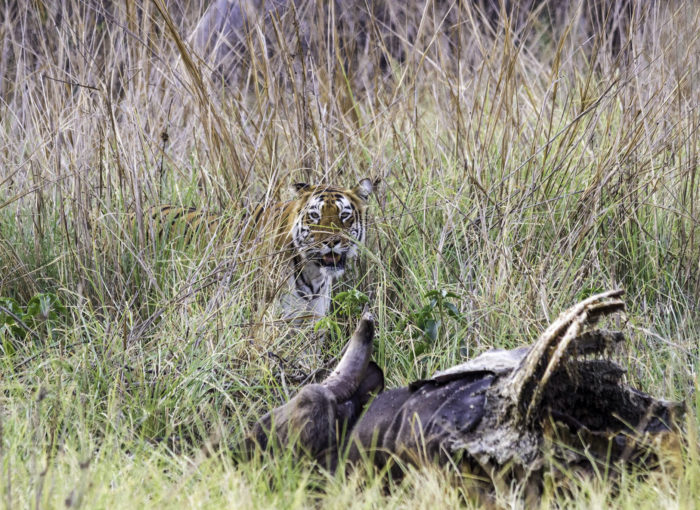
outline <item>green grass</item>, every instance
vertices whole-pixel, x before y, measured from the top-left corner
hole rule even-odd
[[[631,384],[661,397],[686,401],[688,412],[681,470],[644,476],[625,474],[617,485],[604,476],[547,485],[542,505],[581,508],[691,508],[700,498],[698,343],[700,339],[700,175],[698,171],[699,7],[680,0],[637,13],[626,29],[622,52],[614,52],[612,32],[586,28],[586,7],[565,9],[555,1],[509,25],[496,15],[490,27],[474,7],[451,12],[437,32],[443,11],[413,8],[404,14],[423,29],[414,37],[402,32],[410,23],[396,23],[394,38],[373,42],[367,55],[343,59],[334,54],[315,12],[308,13],[311,52],[302,59],[294,48],[267,53],[259,40],[248,40],[247,63],[225,89],[182,42],[203,9],[201,5],[143,3],[105,8],[100,3],[68,2],[52,9],[27,3],[3,8],[7,21],[0,28],[0,297],[14,300],[26,316],[26,328],[0,330],[0,500],[5,507],[329,507],[427,508],[480,505],[466,483],[445,469],[411,470],[402,482],[369,470],[329,475],[285,454],[236,465],[231,450],[249,423],[293,394],[300,379],[320,361],[308,356],[316,348],[326,360],[338,354],[357,317],[336,317],[342,335],[329,334],[323,347],[309,329],[293,330],[277,322],[269,298],[280,282],[263,253],[230,237],[225,242],[184,246],[155,242],[132,222],[150,205],[173,203],[226,211],[237,229],[242,210],[264,200],[290,199],[292,182],[323,180],[350,186],[364,176],[382,180],[370,201],[371,229],[366,248],[337,291],[355,289],[370,295],[379,326],[374,355],[394,388],[494,347],[514,347],[530,342],[563,308],[596,291],[622,285],[627,291],[627,342],[619,356]],[[53,294],[67,310],[58,314],[28,313],[32,297]],[[459,319],[429,304],[431,291],[452,292]],[[523,503],[518,486],[494,502],[507,507]],[[356,36],[331,28],[340,49]],[[294,42],[295,28],[282,18],[279,28]],[[441,321],[434,334],[426,334],[426,319]],[[460,48],[445,45],[447,29]],[[302,63],[308,74],[292,72]]]

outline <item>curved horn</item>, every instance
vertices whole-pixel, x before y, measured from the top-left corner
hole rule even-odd
[[[374,335],[374,317],[370,312],[365,312],[348,344],[346,351],[336,368],[321,384],[332,392],[338,403],[348,400],[357,389],[365,372],[372,353],[372,342]]]
[[[510,376],[510,383],[506,387],[512,399],[525,413],[525,420],[529,421],[541,402],[542,393],[551,376],[561,363],[565,355],[582,332],[585,326],[595,322],[600,316],[610,314],[624,309],[624,303],[617,298],[625,292],[621,288],[591,296],[562,312],[540,337],[515,371]]]

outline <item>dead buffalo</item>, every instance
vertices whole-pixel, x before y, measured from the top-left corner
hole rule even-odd
[[[365,313],[335,371],[323,383],[304,386],[292,400],[266,414],[256,423],[244,443],[248,452],[269,447],[271,442],[295,448],[333,470],[342,461],[356,463],[364,459],[380,467],[388,466],[397,473],[405,464],[450,463],[489,482],[496,490],[515,480],[538,482],[547,466],[562,465],[570,469],[591,469],[595,464],[625,462],[638,465],[655,461],[654,453],[663,442],[667,447],[678,446],[678,423],[684,411],[681,404],[659,400],[623,383],[624,369],[603,355],[624,339],[622,333],[592,328],[599,318],[623,310],[622,291],[616,290],[589,297],[562,313],[533,345],[511,350],[495,350],[405,387],[382,392],[384,381],[382,371],[370,360],[374,330],[373,316]]]

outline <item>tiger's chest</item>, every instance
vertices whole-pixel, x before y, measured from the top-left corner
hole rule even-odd
[[[281,315],[284,319],[320,318],[328,314],[331,302],[331,291],[334,281],[333,277],[311,267],[307,267],[299,274],[292,272],[287,280],[288,290],[280,297]]]

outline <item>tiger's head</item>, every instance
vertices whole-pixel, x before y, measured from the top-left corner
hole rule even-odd
[[[343,274],[347,260],[357,256],[357,243],[364,242],[366,234],[366,207],[368,198],[373,190],[372,182],[366,178],[350,189],[323,185],[310,185],[303,183],[294,184],[299,195],[298,201],[299,207],[291,231],[291,240],[298,253],[307,261],[318,265],[322,271],[336,278]]]

